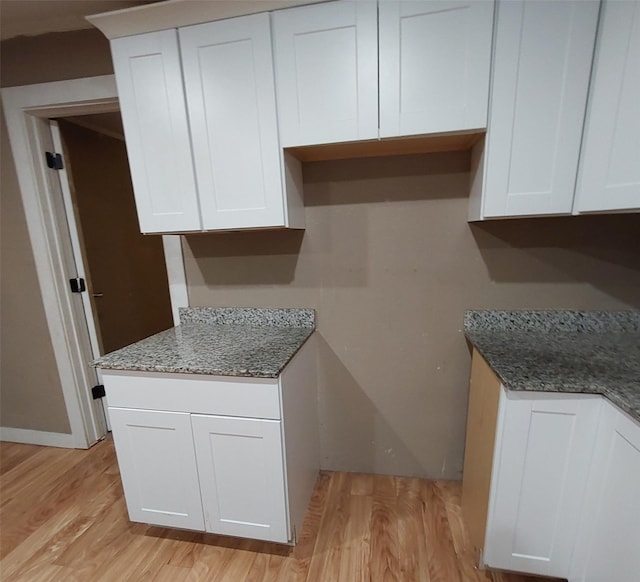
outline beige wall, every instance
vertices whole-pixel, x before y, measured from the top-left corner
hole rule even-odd
[[[0,426],[54,432],[71,433],[45,316],[43,304],[36,273],[33,253],[28,235],[23,207],[18,188],[16,172],[11,155],[4,118],[2,113],[0,169],[2,179],[0,201],[0,406]]]
[[[636,215],[519,220],[470,225],[466,222],[468,202],[468,154],[434,154],[396,158],[309,163],[304,167],[307,228],[305,232],[263,232],[186,236],[186,267],[192,305],[241,306],[305,306],[317,308],[320,353],[319,394],[323,468],[459,479],[462,467],[470,353],[461,330],[465,308],[557,308],[612,309],[640,307],[640,223]]]
[[[71,432],[69,424],[37,279],[33,254],[30,244],[14,166],[2,112],[2,149],[0,161],[1,223],[1,242],[0,275],[1,284],[0,317],[1,348],[0,361],[0,426],[65,433]],[[113,73],[108,42],[96,29],[70,33],[58,33],[29,38],[22,37],[1,42],[0,51],[1,84],[5,87]]]

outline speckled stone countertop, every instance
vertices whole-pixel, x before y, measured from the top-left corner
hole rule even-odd
[[[484,357],[507,389],[520,390],[601,394],[640,423],[640,311],[605,312],[551,311],[467,311],[464,320],[465,335]]]
[[[93,363],[97,368],[108,369],[173,373],[186,373],[266,378],[276,378],[315,330],[315,311],[307,309],[200,308],[185,308],[180,310],[181,325],[162,332],[104,356]]]

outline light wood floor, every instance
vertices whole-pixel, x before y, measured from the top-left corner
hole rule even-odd
[[[384,582],[523,582],[536,579],[513,575],[476,571],[460,516],[460,483],[343,473],[321,473],[298,546],[294,549],[281,545],[152,527],[128,522],[112,441],[107,440],[86,451],[0,443],[0,579],[4,581],[139,581],[144,580],[254,582],[356,582],[361,581]]]

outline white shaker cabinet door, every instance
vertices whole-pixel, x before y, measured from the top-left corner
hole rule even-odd
[[[583,505],[586,478],[589,472],[601,402],[600,396],[565,395],[509,392],[503,390],[500,403],[499,421],[484,556],[484,562],[490,567],[555,577],[567,578]]]
[[[288,9],[275,12],[273,18],[277,96],[281,145],[285,147],[373,139],[378,138],[378,97],[377,2],[359,1],[339,1]]]
[[[483,216],[487,218],[524,215],[567,214],[572,212],[583,124],[597,24],[599,3],[591,0],[544,2],[509,0],[497,4],[492,90],[486,151],[487,158],[483,206]]]
[[[111,47],[133,185],[141,233],[200,231],[201,227],[183,87],[177,33],[174,29],[111,40]]]
[[[600,432],[604,442],[603,454],[599,455],[593,477],[601,485],[598,494],[588,500],[593,503],[584,509],[590,517],[595,511],[595,517],[589,526],[592,536],[586,560],[586,575],[575,578],[587,582],[615,581],[620,582],[637,582],[640,575],[640,425],[608,403],[604,403],[606,407],[603,423],[605,430]]]
[[[289,538],[284,479],[283,452],[280,421],[203,415],[192,415],[195,448],[199,469],[206,530],[215,533],[285,543]]]
[[[196,459],[194,454],[190,415],[186,413],[154,411],[110,407],[109,410],[117,456],[130,519],[134,521],[162,526],[205,531]]]
[[[280,157],[278,138],[270,22],[268,12],[249,16],[181,28],[179,32],[185,86],[203,225],[204,230],[281,226],[285,223]]]
[[[486,128],[493,24],[493,0],[422,0],[417,1],[380,1],[379,6],[380,125],[380,138]]]
[[[625,0],[604,2],[594,65],[590,99],[585,126],[585,133],[575,207],[576,212],[640,209],[640,1]]]

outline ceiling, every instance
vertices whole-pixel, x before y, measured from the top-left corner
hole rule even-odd
[[[155,2],[160,0],[0,0],[0,39],[3,40],[23,35],[32,36],[52,32],[61,32],[94,27],[85,20],[84,16],[103,12],[107,12]]]

